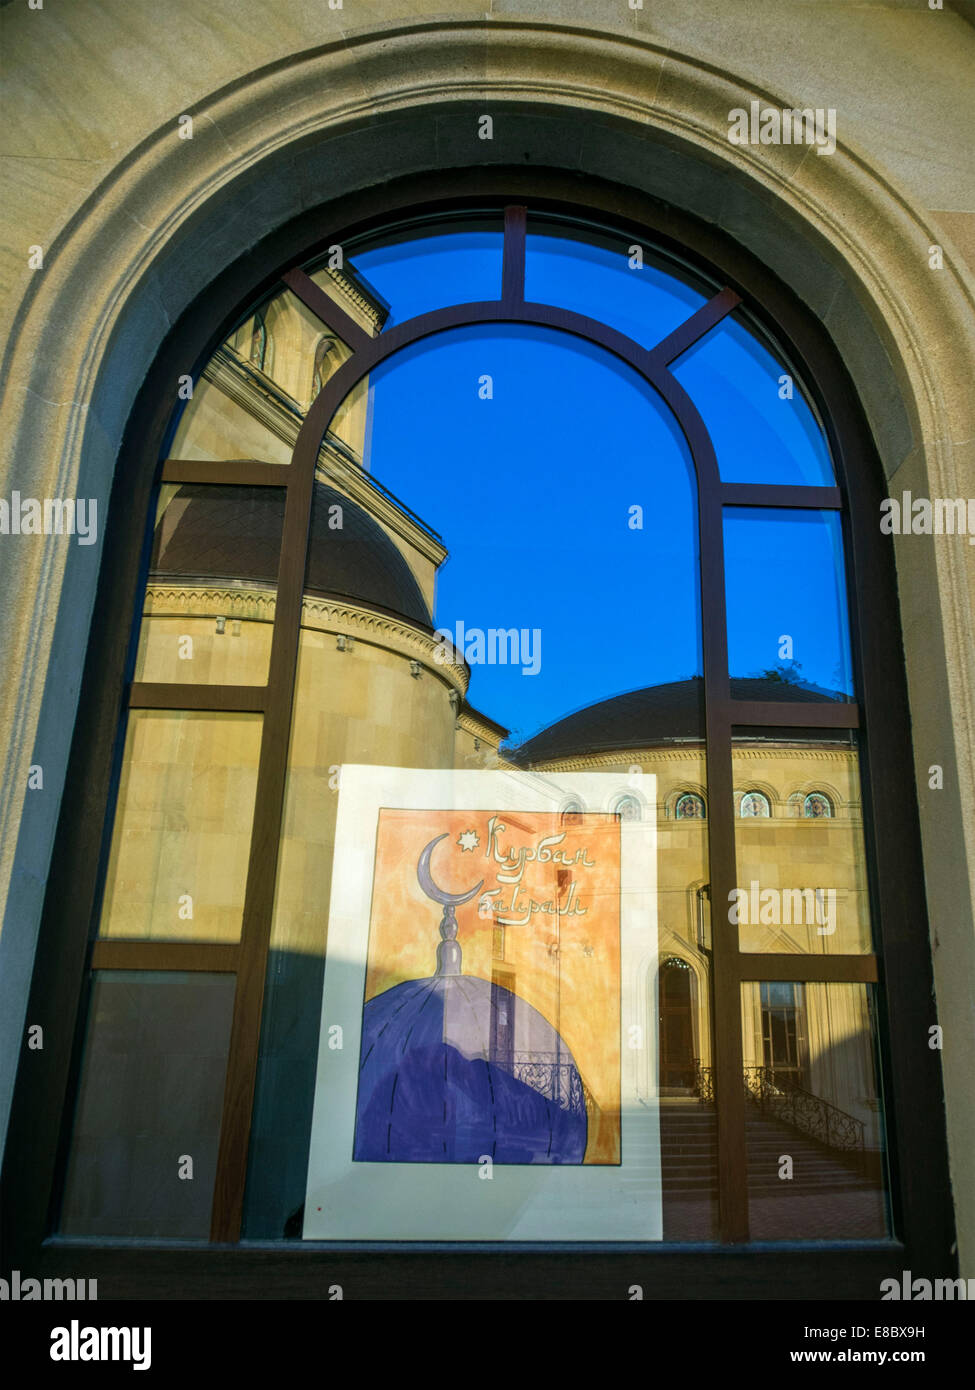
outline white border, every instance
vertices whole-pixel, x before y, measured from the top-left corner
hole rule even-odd
[[[473,1164],[353,1163],[352,1158],[364,989],[377,825],[379,808],[559,811],[571,798],[590,811],[608,811],[622,790],[620,774],[425,770],[345,764],[341,770],[320,1039],[303,1230],[305,1240],[646,1241],[663,1239],[658,1099],[656,970],[657,958],[655,777],[640,775],[650,818],[645,822],[622,822],[621,978],[622,982],[621,1045],[622,1165],[494,1165],[489,1179]],[[341,1026],[341,1049],[328,1029]]]

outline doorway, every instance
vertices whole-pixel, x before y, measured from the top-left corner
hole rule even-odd
[[[694,1087],[694,973],[687,962],[677,957],[668,957],[661,964],[659,975],[660,1095],[691,1095]]]

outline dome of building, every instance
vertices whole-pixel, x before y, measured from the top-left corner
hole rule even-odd
[[[703,741],[705,734],[704,678],[696,677],[687,680],[657,685],[617,695],[585,707],[544,728],[506,756],[523,766],[569,757],[653,746],[661,743]],[[765,677],[743,677],[730,679],[732,698],[741,700],[782,703],[839,700],[846,698],[837,692],[812,685]],[[839,731],[823,728],[797,729],[782,733],[782,739],[801,734],[803,741],[845,741]]]
[[[228,485],[181,484],[157,523],[150,567],[152,576],[237,580],[271,583],[276,582],[286,499],[285,489]],[[340,596],[395,613],[429,628],[431,615],[411,568],[391,538],[362,506],[317,479],[314,486],[305,591]],[[340,514],[342,526],[329,525]]]
[[[430,978],[403,982],[368,1001],[364,1009],[354,1154],[356,1161],[445,1162],[478,1164],[485,1156],[507,1164],[582,1164],[587,1144],[588,1124],[582,1082],[570,1051],[547,1020],[525,1000],[501,986],[475,976],[438,974]],[[497,1015],[503,1014],[518,1051],[497,1047]]]

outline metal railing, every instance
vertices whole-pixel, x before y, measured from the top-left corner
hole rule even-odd
[[[511,1073],[518,1080],[529,1086],[539,1094],[556,1103],[561,1109],[578,1114],[591,1110],[593,1099],[574,1064],[562,1055],[534,1052],[514,1052],[508,1055]],[[498,1053],[498,1061],[504,1060],[504,1053]]]
[[[743,1079],[746,1097],[763,1113],[795,1129],[829,1148],[856,1156],[865,1154],[865,1127],[863,1122],[803,1088],[777,1077],[774,1070],[764,1066],[744,1067]],[[713,1069],[694,1059],[694,1091],[702,1104],[713,1104],[715,1099]]]
[[[775,1071],[762,1065],[744,1068],[745,1094],[762,1112],[796,1129],[830,1148],[861,1155],[865,1150],[863,1122],[801,1087],[788,1082],[776,1081]]]
[[[702,1066],[699,1059],[693,1058],[694,1075],[693,1088],[695,1093],[702,1104],[713,1104],[715,1096],[714,1092],[713,1069],[709,1066]]]

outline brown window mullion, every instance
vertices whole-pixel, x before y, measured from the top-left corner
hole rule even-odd
[[[92,970],[193,971],[233,973],[238,969],[239,947],[237,943],[194,942],[114,939],[98,939],[93,945],[91,964]]]
[[[256,1083],[264,995],[284,803],[314,478],[320,440],[313,419],[307,418],[297,440],[289,475],[267,689],[260,691],[264,719],[240,944],[237,980],[211,1222],[211,1242],[234,1243],[240,1238],[253,1101]]]

